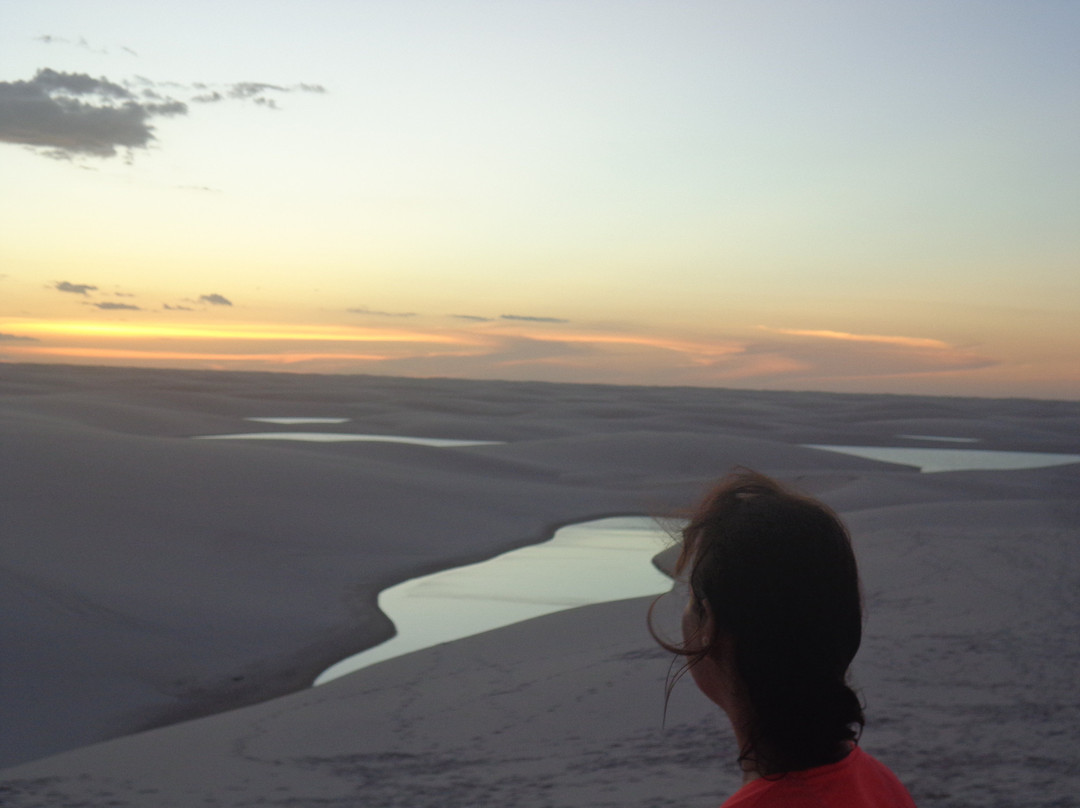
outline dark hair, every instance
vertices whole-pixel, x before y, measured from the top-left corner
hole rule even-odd
[[[762,775],[775,775],[835,762],[842,747],[857,738],[865,719],[860,701],[847,683],[847,670],[861,643],[862,600],[856,563],[847,531],[832,509],[810,498],[788,491],[772,479],[753,472],[737,472],[722,480],[703,500],[682,532],[683,542],[675,571],[687,575],[691,607],[713,618],[714,635],[680,645],[657,638],[662,646],[687,658],[686,670],[719,650],[722,638],[732,650],[734,669],[743,705],[748,711],[745,743],[739,757]]]

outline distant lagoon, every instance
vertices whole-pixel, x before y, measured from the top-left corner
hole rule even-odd
[[[199,440],[269,440],[315,442],[380,442],[419,445],[445,448],[497,444],[501,441],[449,439],[353,433],[291,432],[257,432],[255,433],[243,433],[195,436]]]
[[[807,448],[829,451],[885,462],[915,467],[925,473],[977,470],[1020,470],[1080,463],[1080,455],[1036,452],[1027,452],[958,448],[866,446],[819,444],[802,444]],[[199,440],[260,440],[316,442],[377,442],[419,445],[441,448],[450,448],[500,444],[505,442],[486,440],[438,438],[360,433],[307,431],[295,432],[280,432],[267,431],[195,436]],[[347,423],[349,418],[309,417],[250,417],[248,421],[286,425]],[[901,439],[956,443],[978,443],[979,438],[924,435],[896,435]]]
[[[341,417],[248,417],[243,420],[255,422],[285,425],[316,424],[336,424],[349,422],[352,419]]]
[[[398,633],[381,644],[334,664],[315,680],[316,686],[390,658],[555,612],[592,604],[665,593],[671,589],[673,581],[652,565],[652,558],[672,542],[652,518],[624,516],[573,524],[559,529],[549,541],[506,552],[489,560],[410,579],[378,593],[379,609],[391,618]]]
[[[1050,467],[1080,462],[1080,455],[972,449],[909,447],[854,446],[806,444],[806,447],[851,455],[874,460],[916,467],[923,473],[978,470],[1014,470]]]

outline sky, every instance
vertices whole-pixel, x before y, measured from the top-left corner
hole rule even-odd
[[[1080,399],[1080,3],[1064,0],[737,1],[531,0],[130,2],[3,0],[0,4],[0,361],[781,389]]]

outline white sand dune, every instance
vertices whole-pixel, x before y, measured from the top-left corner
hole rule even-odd
[[[841,510],[853,530],[864,574],[869,620],[856,674],[870,717],[862,743],[896,769],[922,805],[1066,806],[1079,792],[1080,705],[1075,696],[1080,579],[1080,467],[918,474],[918,470],[799,445],[898,445],[896,434],[977,437],[979,449],[1080,454],[1080,406],[1076,403],[343,377],[0,365],[0,649],[0,803],[13,806],[145,805],[584,806],[716,805],[735,787],[733,748],[723,721],[686,684],[677,690],[664,728],[660,726],[668,659],[645,633],[643,599],[571,610],[383,662],[313,690],[305,687],[328,664],[389,637],[393,626],[375,607],[376,592],[395,582],[542,540],[561,524],[618,513],[667,513],[690,505],[712,479],[741,464],[798,484]],[[380,442],[194,441],[191,436],[251,431],[251,417],[343,419],[342,431],[502,443],[438,448]],[[264,425],[326,432],[323,423]]]

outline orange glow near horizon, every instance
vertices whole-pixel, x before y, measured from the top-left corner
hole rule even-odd
[[[131,339],[175,339],[204,340],[217,339],[340,342],[402,342],[460,344],[470,344],[476,342],[460,334],[452,335],[395,329],[365,329],[341,326],[290,326],[269,328],[265,325],[247,324],[232,326],[184,326],[130,323],[100,323],[84,321],[40,321],[10,322],[5,327],[38,334],[88,338]]]
[[[654,348],[703,357],[716,357],[740,353],[745,350],[745,345],[728,340],[713,342],[707,342],[648,336],[644,335],[614,335],[590,333],[542,333],[516,330],[511,332],[503,331],[499,333],[509,333],[537,341],[605,345],[622,345],[634,347]]]
[[[336,373],[372,372],[410,376],[446,376],[624,383],[654,380],[669,384],[713,385],[732,384],[781,389],[821,384],[826,390],[859,391],[871,380],[911,382],[914,388],[932,392],[958,390],[992,394],[1021,378],[1014,367],[1011,374],[993,354],[923,337],[762,326],[714,335],[684,332],[629,331],[621,325],[606,329],[601,325],[479,323],[453,327],[419,316],[408,328],[342,325],[312,325],[269,322],[177,324],[158,320],[107,322],[75,319],[54,321],[13,317],[0,321],[0,357],[9,361],[222,369]],[[1046,393],[1065,397],[1075,384],[1075,374],[1045,362],[1027,374],[1052,376],[1058,383]],[[775,337],[754,339],[754,331]]]
[[[290,364],[326,360],[381,361],[394,358],[388,355],[345,353],[291,353],[285,352],[263,353],[208,353],[127,349],[31,346],[14,346],[7,349],[7,353],[35,356],[48,356],[108,360],[138,360],[150,362],[189,361],[226,361],[239,362],[250,361],[274,364]]]

